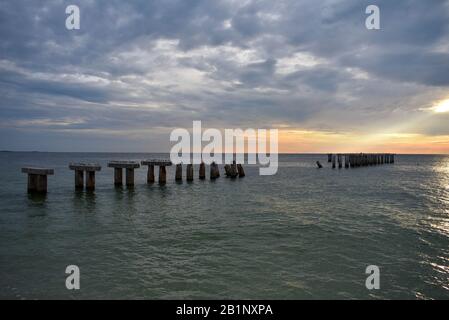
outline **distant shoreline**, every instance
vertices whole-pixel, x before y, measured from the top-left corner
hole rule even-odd
[[[155,152],[133,151],[125,151],[121,152],[117,151],[103,151],[99,152],[91,151],[27,151],[19,150],[21,151],[7,150],[0,150],[0,153],[57,153],[80,154],[87,154],[85,153],[92,154],[169,154],[169,152],[163,152],[159,151]],[[421,153],[423,154],[417,153],[416,154],[410,153],[393,153],[397,155],[422,156],[449,156],[449,154],[445,154]],[[278,155],[327,155],[329,152],[323,153],[312,153],[308,152],[298,153],[285,153],[279,152]],[[332,152],[336,154],[341,153],[341,154],[348,153],[361,153],[359,152]],[[371,153],[385,153],[383,152],[368,152]]]

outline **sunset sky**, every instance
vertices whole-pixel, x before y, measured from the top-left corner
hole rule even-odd
[[[407,153],[449,153],[449,1],[433,0],[431,6],[423,0],[383,1],[372,0],[320,1],[181,0],[147,1],[98,0],[10,1],[0,0],[0,150],[164,152],[170,150],[169,133],[176,128],[192,128],[192,121],[201,120],[204,128],[275,128],[279,130],[279,152],[384,152]],[[81,30],[67,30],[65,8],[71,4],[79,5],[81,13]],[[380,7],[381,30],[367,30],[365,8],[372,3]]]

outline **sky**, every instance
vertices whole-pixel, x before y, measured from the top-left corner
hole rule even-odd
[[[323,0],[260,0],[134,0],[57,0],[49,1],[0,0],[0,150],[120,152],[165,152],[171,150],[170,133],[177,128],[192,128],[192,121],[201,120],[203,128],[279,129],[279,152],[354,152],[449,153],[449,2],[441,0],[369,0]],[[369,30],[365,27],[366,7],[372,3],[380,8],[380,30]],[[66,30],[66,7],[72,4],[80,7],[80,30]]]

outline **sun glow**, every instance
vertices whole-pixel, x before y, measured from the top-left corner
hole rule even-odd
[[[445,100],[444,100],[437,103],[432,109],[434,112],[439,113],[449,112],[449,99]]]

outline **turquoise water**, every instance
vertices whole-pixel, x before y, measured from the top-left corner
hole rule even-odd
[[[106,167],[107,160],[152,158],[147,154],[19,153],[0,153],[2,180],[0,188],[0,297],[18,299],[62,298],[66,299],[101,298],[147,299],[186,298],[284,299],[449,298],[449,156],[396,156],[396,164],[353,169],[330,169],[326,155],[281,155],[279,170],[276,176],[259,176],[257,166],[245,166],[247,177],[234,180],[222,177],[215,181],[198,181],[196,167],[194,183],[174,183],[174,167],[168,168],[168,183],[164,186],[145,184],[146,169],[136,170],[136,186],[132,189],[113,187],[113,169]],[[25,175],[19,172],[24,165],[43,165],[55,168],[55,175],[49,178],[48,195],[43,198],[27,196]],[[104,168],[97,175],[97,187],[94,193],[74,191],[73,172],[66,167],[72,161],[100,162]],[[81,290],[70,291],[65,288],[65,267],[76,264],[81,270]],[[373,264],[380,267],[380,290],[370,290],[365,288],[365,267]],[[316,169],[315,160],[320,160],[326,167],[320,170]]]

